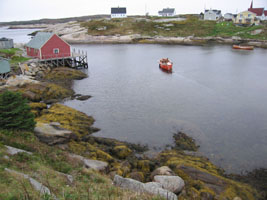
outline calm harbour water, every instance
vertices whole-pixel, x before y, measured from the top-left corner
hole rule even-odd
[[[78,45],[74,47],[88,52],[89,62],[88,78],[80,81],[75,81],[73,87],[76,93],[89,94],[94,97],[84,102],[75,100],[65,102],[65,104],[91,115],[96,119],[95,126],[102,130],[94,135],[144,144],[158,148],[172,143],[172,133],[178,130],[182,130],[194,138],[201,145],[200,150],[214,162],[229,172],[238,172],[267,166],[267,76],[267,50],[259,49],[252,51],[240,51],[232,50],[230,46],[212,46],[206,47],[159,45]],[[174,73],[168,74],[159,70],[157,61],[163,57],[169,57],[174,63]]]
[[[76,93],[93,95],[91,99],[84,101],[71,100],[64,103],[96,118],[95,126],[102,130],[94,135],[150,145],[150,147],[163,148],[168,144],[172,144],[172,133],[181,130],[194,138],[200,146],[200,151],[215,163],[230,172],[239,172],[267,166],[267,75],[267,50],[259,49],[252,51],[240,51],[232,50],[230,46],[206,46],[208,47],[165,45],[73,45],[73,47],[87,51],[88,55],[89,69],[84,71],[90,76],[84,80],[74,81],[73,87]],[[159,70],[157,61],[163,57],[169,57],[174,63],[174,73],[168,74]],[[13,30],[12,35],[16,42],[29,42],[24,30]],[[0,28],[0,37],[5,36],[3,28]]]
[[[14,43],[27,43],[31,38],[32,37],[27,35],[33,32],[41,29],[8,29],[8,27],[0,27],[0,38],[4,37],[13,39]]]

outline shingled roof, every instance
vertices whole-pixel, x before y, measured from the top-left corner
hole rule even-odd
[[[126,8],[125,7],[119,8],[121,7],[117,7],[115,8],[111,8],[111,14],[126,14]]]
[[[39,49],[55,34],[48,32],[38,32],[32,40],[25,45],[28,47],[30,47],[35,49]]]
[[[170,14],[174,13],[175,9],[173,8],[164,8],[163,10],[158,12],[159,14],[163,14],[172,13]]]
[[[262,16],[264,12],[264,8],[250,8],[247,10],[254,13],[258,16]]]

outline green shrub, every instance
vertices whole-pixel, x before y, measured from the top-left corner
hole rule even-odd
[[[34,115],[30,110],[31,110],[30,106],[27,104],[27,100],[22,97],[20,93],[16,92],[6,91],[1,94],[0,95],[0,127],[3,129],[24,130],[33,130],[34,126],[35,126]]]

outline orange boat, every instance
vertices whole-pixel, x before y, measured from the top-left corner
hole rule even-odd
[[[172,67],[173,63],[167,58],[162,58],[159,62],[159,67],[163,70],[170,72],[172,72]]]
[[[237,45],[233,45],[233,49],[237,49],[246,50],[252,50],[255,48],[252,46],[243,46]]]

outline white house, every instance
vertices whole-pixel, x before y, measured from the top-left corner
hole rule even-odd
[[[173,8],[165,8],[161,11],[158,11],[158,15],[162,17],[170,17],[175,16],[176,12],[175,14],[175,9]]]
[[[211,10],[205,10],[204,16],[204,20],[210,20],[214,21],[218,20],[222,17],[221,10],[213,10],[209,9]]]
[[[224,20],[227,21],[232,21],[234,16],[234,15],[230,13],[226,13],[225,15],[224,13]]]
[[[111,8],[111,18],[126,18],[127,16],[126,9],[125,7],[119,8],[121,7],[117,7],[115,8]]]

